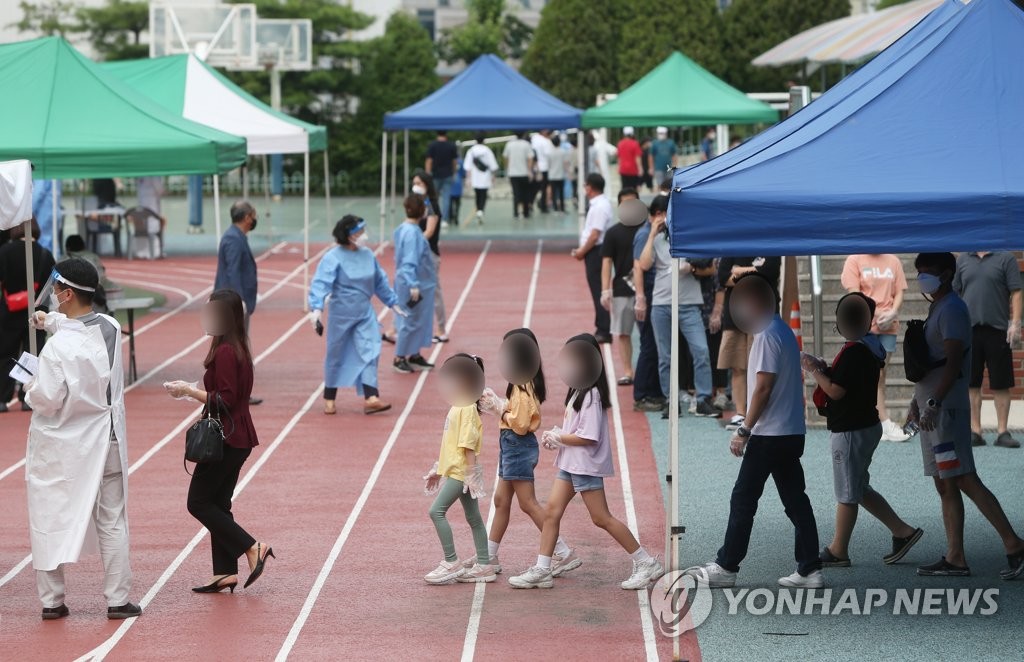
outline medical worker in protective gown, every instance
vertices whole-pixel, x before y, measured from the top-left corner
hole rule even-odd
[[[422,356],[421,349],[430,347],[433,341],[434,297],[437,281],[437,267],[428,243],[419,227],[419,220],[426,213],[424,199],[414,193],[404,200],[406,219],[395,229],[393,237],[395,252],[395,289],[399,303],[409,309],[408,317],[396,320],[397,324],[396,354],[392,368],[401,374],[427,370],[435,367]]]
[[[26,401],[33,408],[26,455],[26,477],[32,556],[44,620],[56,620],[70,615],[65,602],[64,564],[77,562],[81,554],[99,548],[105,571],[104,591],[110,620],[137,617],[142,609],[129,601],[132,579],[126,511],[126,490],[128,473],[120,325],[112,318],[93,312],[92,301],[99,278],[94,266],[81,258],[73,258],[58,264],[42,293],[51,312],[34,314],[33,325],[52,334],[39,356],[39,363],[26,389]]]
[[[336,413],[337,388],[352,387],[365,398],[364,413],[368,415],[388,411],[392,406],[379,398],[378,381],[378,362],[381,350],[381,334],[371,298],[375,295],[399,317],[407,314],[397,303],[396,295],[389,285],[387,276],[366,244],[365,220],[352,215],[346,215],[336,224],[333,234],[339,245],[324,256],[318,266],[309,293],[310,320],[319,335],[324,331],[323,310],[328,309],[326,324],[327,344],[324,368],[324,384],[325,414],[332,415]]]

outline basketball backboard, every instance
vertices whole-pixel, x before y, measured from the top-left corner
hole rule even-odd
[[[256,25],[256,38],[260,68],[274,68],[281,71],[303,71],[312,69],[312,21],[308,19],[268,19],[258,18]]]
[[[257,22],[256,6],[252,4],[219,4],[194,0],[188,4],[177,1],[164,1],[153,1],[150,7],[150,57],[187,53],[192,53],[213,66],[235,69],[258,69]]]

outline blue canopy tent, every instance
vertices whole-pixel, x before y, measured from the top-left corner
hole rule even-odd
[[[899,41],[793,117],[719,158],[676,174],[671,206],[672,252],[676,256],[836,254],[977,249],[1000,250],[1019,248],[1020,239],[1012,230],[1024,221],[1024,78],[1019,45],[1024,39],[1024,10],[1009,0],[948,0]]]
[[[478,58],[466,69],[436,91],[405,109],[385,114],[382,141],[381,202],[381,232],[385,222],[385,191],[387,184],[387,161],[388,131],[405,130],[405,179],[408,187],[408,130],[456,130],[479,131],[545,129],[567,129],[580,127],[582,110],[569,105],[546,92],[492,53]],[[391,195],[395,195],[397,141],[392,143]]]

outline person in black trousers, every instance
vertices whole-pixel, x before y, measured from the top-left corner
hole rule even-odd
[[[602,262],[601,249],[605,233],[615,220],[610,202],[604,193],[605,181],[600,174],[590,173],[585,180],[585,191],[588,201],[588,208],[585,222],[580,238],[580,245],[572,250],[571,254],[576,260],[584,262],[586,278],[595,312],[595,336],[599,343],[611,343],[610,326],[610,314],[601,304],[601,276]]]
[[[214,292],[202,312],[201,319],[204,331],[213,338],[209,352],[204,362],[205,372],[202,389],[181,381],[170,382],[164,386],[174,398],[190,397],[211,407],[219,407],[225,435],[223,458],[219,461],[196,465],[189,488],[187,506],[190,513],[210,531],[214,575],[211,582],[191,589],[198,593],[213,593],[229,589],[232,593],[237,585],[238,557],[245,553],[251,573],[243,586],[248,587],[260,577],[264,570],[267,558],[276,558],[270,546],[255,539],[235,521],[231,511],[231,500],[243,465],[258,441],[249,408],[249,401],[253,384],[253,362],[245,328],[245,316],[241,297],[234,290],[222,289]]]
[[[634,311],[640,333],[640,343],[635,368],[633,388],[634,410],[639,411],[655,412],[663,410],[666,398],[661,389],[658,367],[658,353],[653,328],[649,321],[655,274],[653,270],[644,271],[639,264],[639,259],[646,243],[652,227],[648,219],[637,231],[633,241],[633,250],[634,264],[632,273],[636,297]]]

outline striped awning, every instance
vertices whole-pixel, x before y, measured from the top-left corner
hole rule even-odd
[[[945,1],[958,2],[962,0],[915,0],[878,11],[841,18],[812,28],[790,38],[754,59],[752,63],[756,66],[777,66],[807,62],[815,64],[842,63],[854,64],[859,63],[885,49],[909,30],[928,14]]]

